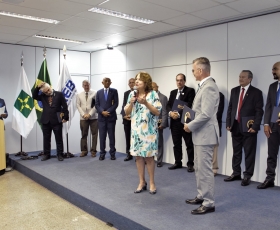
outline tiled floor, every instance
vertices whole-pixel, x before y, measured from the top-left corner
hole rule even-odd
[[[34,229],[39,230],[43,229],[60,230],[68,229],[69,230],[75,229],[80,230],[84,229],[89,230],[114,230],[114,228],[110,227],[100,220],[92,216],[75,206],[61,198],[17,171],[14,170],[6,173],[0,177],[0,230],[27,230]]]

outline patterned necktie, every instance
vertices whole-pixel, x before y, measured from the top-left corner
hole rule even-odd
[[[179,90],[179,98],[177,99],[182,100],[182,90]]]
[[[242,106],[244,94],[245,89],[243,87],[242,90],[239,100],[238,113],[238,119],[237,119],[240,124],[241,117],[240,114],[240,112]]]
[[[279,102],[280,99],[280,83],[278,83],[278,89],[276,99],[276,107],[280,106],[279,105],[280,100]]]
[[[107,93],[108,89],[105,89],[104,94],[105,101],[107,101],[107,96],[108,94]]]
[[[85,94],[86,102],[88,98],[88,92],[86,92]]]
[[[198,87],[196,92],[197,94],[200,89],[200,84],[198,84]]]
[[[52,105],[52,101],[53,97],[52,95],[48,97],[48,102],[50,106]]]

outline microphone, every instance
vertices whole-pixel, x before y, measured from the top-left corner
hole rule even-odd
[[[137,86],[134,86],[133,88],[134,94],[135,99],[137,95]],[[136,100],[135,100],[134,104],[138,101]]]

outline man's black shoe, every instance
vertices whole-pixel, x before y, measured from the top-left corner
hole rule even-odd
[[[111,159],[112,160],[116,160],[116,157],[115,156],[111,156],[110,160]]]
[[[251,180],[250,178],[244,178],[241,183],[241,186],[248,186],[250,184]]]
[[[224,179],[225,182],[229,182],[237,180],[242,180],[241,175],[232,175],[229,177]]]
[[[46,154],[42,155],[41,161],[45,161],[51,158],[49,154]]]
[[[274,181],[271,181],[265,180],[263,183],[257,186],[257,189],[265,189],[270,187],[274,187]]]
[[[105,156],[100,156],[99,159],[101,161],[103,161],[105,158]]]
[[[197,205],[198,204],[202,204],[204,200],[202,199],[200,199],[196,197],[193,199],[189,199],[185,201],[187,204]]]
[[[194,172],[194,167],[191,165],[190,164],[187,168],[187,171],[190,172]]]
[[[170,170],[173,170],[178,168],[182,168],[182,164],[176,164],[175,162],[175,164],[167,168]]]
[[[157,167],[162,167],[162,163],[157,163]]]
[[[63,161],[64,159],[62,154],[57,154],[57,157],[58,161]]]
[[[128,161],[133,159],[133,157],[132,156],[128,154],[126,158],[125,157],[124,161]]]
[[[196,209],[191,211],[191,214],[195,215],[204,214],[212,212],[215,212],[215,207],[208,207],[201,205],[200,207]]]

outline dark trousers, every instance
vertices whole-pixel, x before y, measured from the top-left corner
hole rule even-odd
[[[269,138],[268,139],[268,149],[267,168],[266,173],[267,175],[266,180],[273,181],[275,180],[275,175],[276,175],[275,171],[277,164],[277,157],[279,149],[280,139],[280,129],[279,125],[275,124],[272,128],[272,133],[271,133]]]
[[[157,163],[162,163],[164,149],[163,134],[163,129],[158,129],[158,152],[157,159]]]
[[[115,129],[116,121],[110,122],[102,121],[104,122],[99,121],[98,124],[99,131],[100,145],[100,156],[105,156],[106,152],[105,147],[106,149],[106,137],[108,132],[110,150],[109,151],[109,152],[111,156],[115,156],[116,149],[115,146]]]
[[[88,142],[87,144],[88,136],[88,132],[90,126],[91,131],[92,141],[91,150],[90,148],[91,153],[95,153],[97,152],[96,148],[97,144],[98,132],[98,124],[97,119],[93,119],[91,120],[80,120],[80,124],[81,134],[82,135],[80,144],[81,146],[81,152],[83,153],[87,153],[88,151]]]
[[[46,155],[50,155],[51,149],[51,137],[52,131],[54,132],[56,143],[57,150],[57,154],[63,154],[63,147],[62,128],[62,123],[54,125],[53,126],[50,122],[46,124],[42,124],[43,137],[44,153]]]
[[[127,122],[124,124],[124,128],[126,143],[126,153],[129,154],[130,152],[130,147],[131,131],[131,122]]]
[[[232,161],[233,175],[241,175],[241,166],[240,166],[242,159],[242,148],[244,149],[245,159],[245,170],[243,173],[245,178],[250,178],[253,176],[255,163],[256,150],[257,142],[257,133],[248,135],[248,134],[243,132],[240,129],[239,123],[235,120],[232,129],[232,136],[233,156]]]
[[[190,133],[185,132],[183,128],[184,127],[180,120],[179,118],[178,121],[173,119],[171,127],[171,131],[173,142],[174,147],[173,148],[175,160],[176,165],[177,164],[182,164],[181,159],[182,161],[182,136],[184,140],[187,147],[187,151],[188,159],[187,166],[193,166],[194,164],[194,149],[192,139],[192,134]]]

